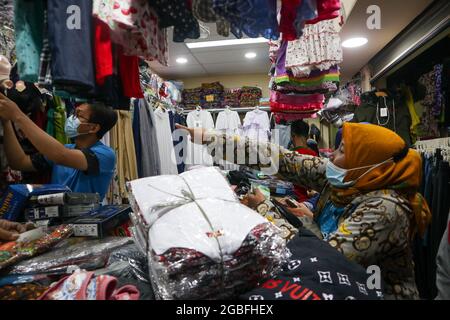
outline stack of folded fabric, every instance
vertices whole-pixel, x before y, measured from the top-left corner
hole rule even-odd
[[[240,107],[245,108],[249,108],[254,107],[259,105],[260,100],[262,97],[262,90],[257,87],[253,87],[245,86],[241,88],[240,103]]]
[[[193,109],[197,106],[201,106],[203,93],[202,88],[195,88],[193,89],[184,89],[182,94],[183,98],[183,104],[186,109]]]
[[[213,83],[206,83],[202,84],[202,107],[207,108],[218,108],[222,107],[223,101],[223,97],[224,89],[223,85],[220,84],[220,82],[215,82]]]
[[[234,298],[249,288],[253,288],[270,275],[278,271],[281,264],[290,256],[280,230],[257,213],[241,204],[225,178],[218,169],[209,167],[189,171],[177,176],[162,176],[146,178],[129,182],[130,198],[134,211],[132,219],[135,223],[134,236],[141,249],[147,253],[150,267],[150,277],[157,297],[161,299],[223,299]],[[207,179],[208,185],[203,184]]]
[[[284,94],[279,92],[271,91],[271,97],[270,102],[271,110],[275,115],[277,117],[287,120],[287,121],[311,117],[311,115],[322,109],[325,99],[324,94],[312,94],[308,95],[294,94]]]
[[[239,88],[235,88],[237,89],[229,89],[225,90],[223,97],[223,106],[229,106],[233,108],[236,108],[240,106],[240,99],[241,89]]]

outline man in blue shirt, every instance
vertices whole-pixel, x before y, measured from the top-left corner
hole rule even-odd
[[[116,161],[114,151],[99,141],[117,122],[117,114],[111,109],[99,103],[85,103],[76,108],[73,115],[69,116],[65,125],[65,129],[67,136],[74,139],[74,144],[63,145],[58,141],[41,129],[21,111],[15,103],[0,93],[0,117],[3,122],[5,151],[9,164],[12,169],[24,171],[52,171],[52,183],[66,185],[74,192],[98,192],[103,199],[113,176]],[[40,153],[30,156],[25,154],[18,141],[12,126],[12,121],[17,126]]]

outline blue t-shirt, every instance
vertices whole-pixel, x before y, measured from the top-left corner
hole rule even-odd
[[[98,142],[91,147],[81,150],[86,156],[88,163],[88,171],[83,171],[60,165],[55,164],[47,159],[44,160],[51,166],[52,174],[52,178],[51,183],[56,184],[60,184],[68,186],[73,192],[98,193],[102,200],[105,196],[114,173],[116,159],[115,152],[109,147],[100,142]],[[33,163],[34,167],[39,170],[41,166],[35,160]],[[74,149],[76,144],[67,144],[66,147],[70,149]]]

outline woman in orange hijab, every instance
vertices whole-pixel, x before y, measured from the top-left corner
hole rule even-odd
[[[431,214],[425,200],[417,192],[421,179],[421,158],[417,152],[409,148],[400,136],[388,129],[370,124],[344,123],[342,130],[342,141],[329,160],[296,153],[270,143],[257,143],[242,137],[222,135],[216,132],[199,131],[181,126],[176,127],[189,130],[192,137],[204,143],[210,143],[227,148],[233,147],[235,151],[235,158],[225,160],[234,161],[239,153],[245,150],[246,160],[257,154],[258,161],[269,155],[272,167],[278,165],[278,175],[284,179],[307,187],[322,193],[313,220],[319,227],[324,240],[348,257],[365,267],[378,266],[385,284],[384,295],[385,299],[418,299],[410,241],[416,232],[423,234],[431,219]],[[245,163],[249,166],[262,169],[262,165]],[[223,149],[223,155],[230,154]]]

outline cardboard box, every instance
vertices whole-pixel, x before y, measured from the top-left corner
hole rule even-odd
[[[83,216],[68,221],[66,221],[74,226],[74,236],[85,237],[90,237],[103,238],[109,234],[107,233],[129,220],[129,214],[132,208],[128,205],[106,205]]]
[[[96,210],[101,206],[98,204],[90,204],[88,205],[75,205],[53,206],[39,206],[31,207],[26,209],[26,217],[30,220],[38,220],[54,218],[58,218],[65,219],[82,216],[94,210]]]
[[[45,185],[17,184],[15,185],[10,185],[4,195],[1,201],[0,212],[0,219],[6,219],[12,221],[21,221],[25,220],[23,214],[25,208],[30,197],[35,196],[57,193],[68,192],[72,191],[66,186],[60,185]]]

